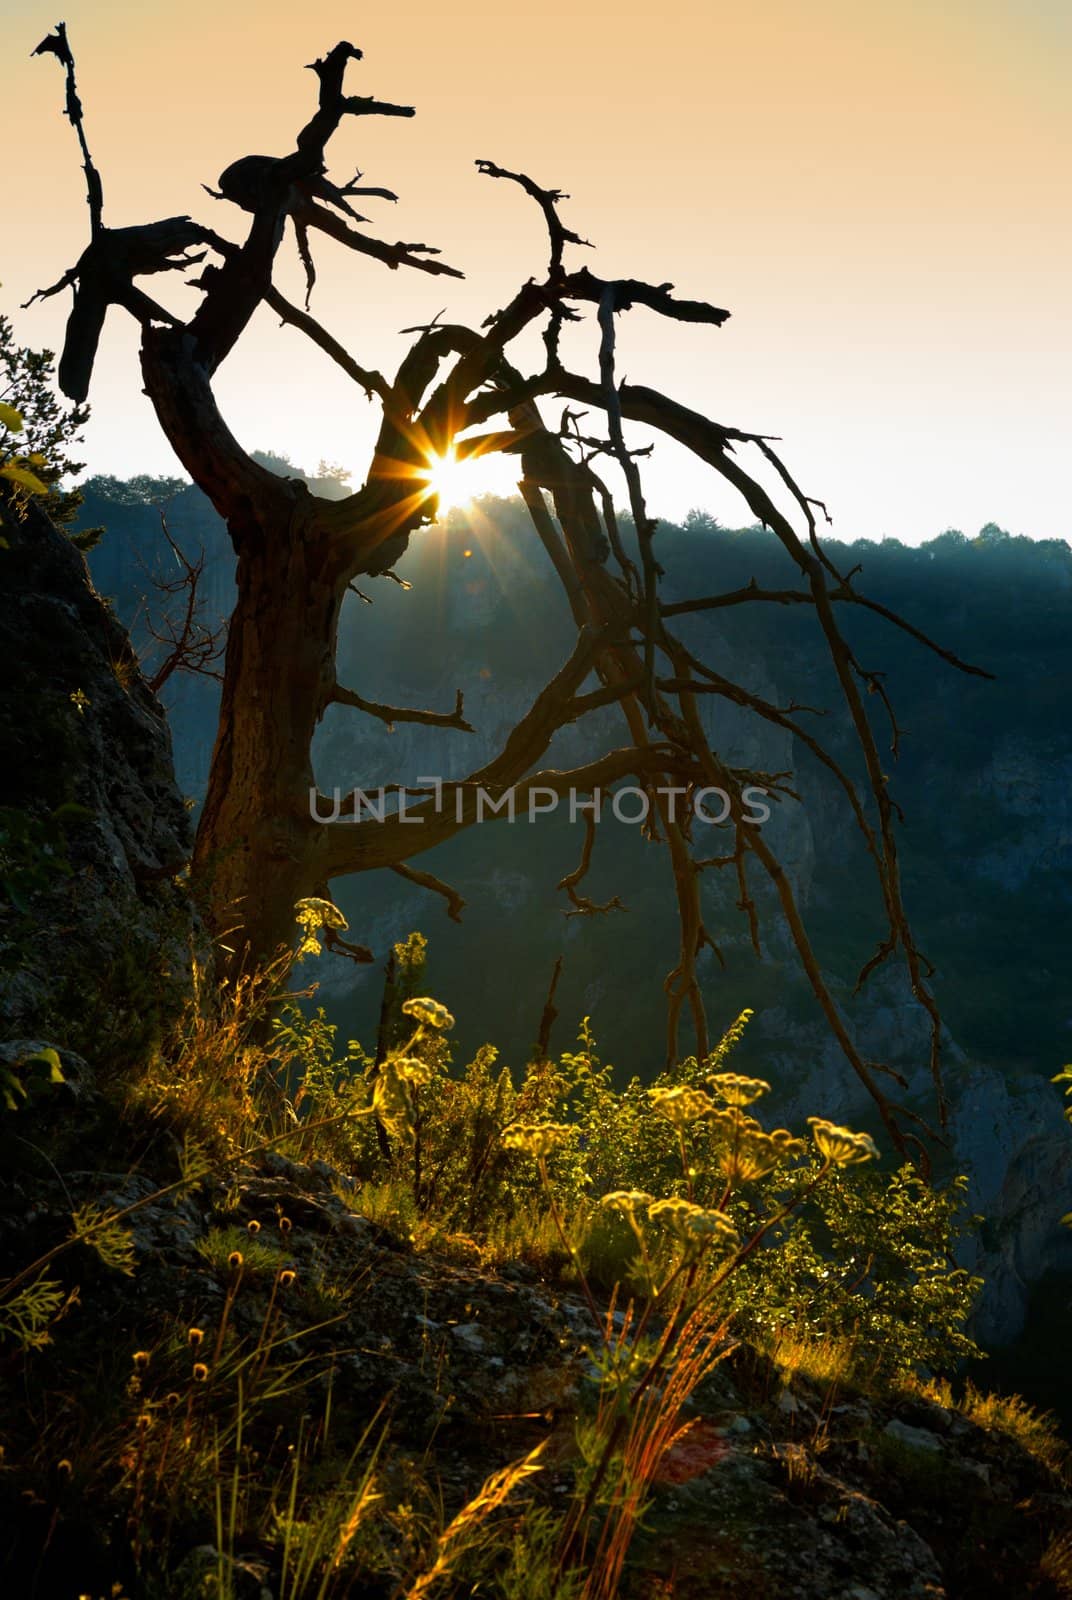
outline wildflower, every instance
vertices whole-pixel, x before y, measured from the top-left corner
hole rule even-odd
[[[192,1372],[192,1377],[195,1382],[203,1382],[207,1380],[209,1370],[207,1365],[203,1362],[197,1362],[193,1365]]]
[[[786,1129],[778,1129],[768,1132],[753,1118],[744,1114],[740,1109],[734,1107],[714,1113],[713,1121],[717,1144],[716,1163],[730,1182],[749,1182],[765,1176],[784,1161],[794,1156],[803,1154],[806,1147],[803,1140],[796,1138]]]
[[[312,930],[322,926],[341,931],[348,929],[348,923],[341,911],[331,901],[318,897],[307,897],[295,903],[296,920],[300,926]]]
[[[279,1218],[279,1228],[282,1233],[286,1234],[290,1232],[292,1228],[292,1223],[288,1216],[282,1215]]]
[[[669,1197],[655,1202],[649,1209],[652,1220],[664,1223],[674,1231],[679,1231],[686,1216],[697,1208],[694,1203],[682,1197]]]
[[[671,1197],[652,1204],[649,1214],[652,1220],[666,1226],[688,1246],[702,1247],[710,1243],[718,1243],[735,1248],[739,1243],[738,1233],[730,1220],[723,1212],[702,1207],[681,1197]]]
[[[820,1153],[826,1161],[838,1166],[858,1163],[879,1156],[879,1151],[872,1137],[865,1133],[855,1133],[844,1127],[818,1117],[810,1117],[808,1121],[816,1144]]]
[[[296,920],[303,931],[295,959],[302,961],[306,955],[320,955],[321,949],[318,935],[320,929],[345,930],[349,925],[340,910],[330,901],[317,897],[308,897],[295,903]]]
[[[433,1075],[433,1069],[430,1064],[414,1057],[401,1057],[395,1059],[393,1063],[395,1069],[401,1078],[416,1087],[426,1085],[431,1082]]]
[[[283,1269],[279,1275],[279,1286],[282,1288],[288,1288],[294,1283],[296,1275],[295,1271],[291,1269]]]
[[[724,1073],[711,1076],[707,1079],[715,1096],[733,1106],[742,1107],[752,1103],[770,1090],[770,1085],[767,1081],[734,1073]]]
[[[388,1058],[376,1079],[373,1092],[373,1104],[376,1113],[388,1131],[400,1139],[410,1142],[416,1137],[412,1103],[404,1081],[398,1070],[397,1058]]]
[[[247,1224],[247,1231],[250,1236],[254,1237],[260,1232],[261,1224],[255,1219],[251,1219]]]
[[[137,1370],[145,1370],[149,1364],[150,1358],[149,1352],[142,1350],[134,1351],[133,1358],[134,1365]]]
[[[230,1269],[237,1272],[242,1268],[244,1259],[242,1252],[235,1250],[230,1253],[227,1260],[227,1264]]]
[[[59,1475],[63,1477],[69,1477],[73,1471],[72,1462],[67,1458],[61,1458],[57,1463],[56,1470]]]
[[[143,1433],[147,1431],[151,1424],[151,1417],[147,1414],[141,1413],[136,1420],[136,1428],[139,1433]]]
[[[419,997],[406,1000],[402,1006],[403,1013],[412,1016],[420,1023],[439,1030],[446,1031],[454,1027],[455,1019],[445,1006],[433,999],[426,997]]]
[[[198,1349],[201,1345],[204,1339],[204,1333],[202,1329],[192,1325],[188,1330],[188,1343],[191,1349]]]
[[[681,1130],[690,1123],[715,1111],[715,1105],[706,1092],[686,1085],[681,1085],[667,1089],[650,1089],[648,1093],[652,1100],[656,1112],[666,1118],[676,1129]]]
[[[725,1214],[715,1209],[699,1208],[683,1217],[682,1226],[686,1237],[698,1244],[708,1242],[721,1244],[735,1249],[740,1242],[736,1228]]]
[[[736,1175],[741,1181],[752,1181],[766,1175],[788,1158],[805,1153],[805,1145],[803,1140],[796,1138],[784,1128],[745,1139],[735,1155]]]
[[[648,1193],[637,1190],[613,1191],[601,1197],[600,1204],[608,1209],[615,1210],[626,1216],[631,1216],[638,1210],[650,1207],[654,1198]]]
[[[544,1158],[568,1137],[571,1132],[569,1125],[547,1122],[530,1124],[516,1123],[507,1127],[502,1134],[503,1145],[509,1149],[518,1149],[539,1159]]]
[[[717,1108],[712,1113],[711,1121],[712,1129],[719,1138],[738,1138],[743,1131],[762,1132],[762,1126],[754,1117],[745,1114],[739,1107]]]

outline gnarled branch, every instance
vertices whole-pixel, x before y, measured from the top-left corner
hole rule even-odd
[[[456,924],[462,921],[461,913],[466,903],[462,895],[450,885],[432,873],[412,867],[399,861],[390,868],[395,873],[413,884],[443,896],[447,902],[447,914]]]
[[[586,876],[590,868],[597,827],[594,811],[589,808],[584,815],[585,835],[579,865],[560,880],[556,888],[566,891],[574,909],[564,913],[566,917],[600,915],[616,910],[624,912],[628,909],[617,894],[605,903],[597,903],[588,897],[577,894],[577,887]]]
[[[473,727],[463,716],[463,691],[457,689],[455,707],[452,713],[439,713],[422,709],[393,707],[364,699],[354,691],[336,684],[330,696],[331,702],[351,707],[383,721],[390,727],[399,722],[414,723],[438,727],[451,728],[470,733],[475,731]]]

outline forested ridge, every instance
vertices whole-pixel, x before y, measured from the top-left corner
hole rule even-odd
[[[880,670],[900,727],[898,755],[889,768],[904,815],[901,849],[906,896],[924,949],[937,968],[943,1014],[956,1042],[981,1059],[1049,1073],[1062,1064],[1072,1022],[1060,975],[1072,966],[1072,738],[1065,709],[1072,664],[1072,550],[1063,540],[1016,537],[991,524],[972,537],[951,529],[922,544],[828,541],[839,570],[860,566],[861,591],[993,678],[965,677],[871,611],[842,606],[841,625],[862,662]],[[406,916],[432,933],[432,970],[459,1010],[476,987],[504,1044],[524,1049],[554,954],[565,948],[564,1010],[571,1023],[589,1011],[612,1056],[658,1051],[657,972],[646,989],[640,947],[672,936],[657,863],[630,829],[610,825],[601,832],[590,879],[597,901],[619,894],[631,912],[563,923],[567,903],[554,884],[573,866],[580,829],[557,816],[538,826],[486,827],[435,854],[466,894],[465,931],[447,921],[439,904],[405,890],[382,875],[340,889],[340,899],[366,943],[400,937]],[[461,687],[482,740],[531,692],[570,638],[552,574],[527,530],[521,501],[487,501],[423,535],[398,567],[411,590],[381,580],[347,603],[341,635],[340,673],[368,696],[446,707]],[[162,603],[150,580],[174,562],[160,533],[159,507],[183,548],[206,550],[205,607],[214,618],[228,611],[233,558],[222,524],[197,490],[176,480],[95,478],[84,486],[83,524],[106,523],[109,532],[89,557],[96,581],[151,656],[145,621]],[[878,895],[866,876],[862,842],[829,805],[829,783],[806,752],[775,736],[766,751],[771,768],[791,764],[802,803],[782,802],[776,823],[797,838],[817,948],[846,986],[870,953]],[[741,682],[775,700],[823,708],[832,702],[832,674],[814,645],[816,625],[804,606],[741,604],[682,619],[683,635],[715,652]],[[794,588],[792,568],[779,543],[762,528],[726,529],[697,511],[681,526],[663,522],[657,535],[667,597]],[[321,786],[411,781],[425,771],[452,776],[472,751],[467,736],[346,721],[331,709],[320,744]],[[815,1013],[773,929],[764,965],[755,964],[728,892],[716,923],[728,960],[725,974],[705,955],[716,1017],[729,1018],[744,1004]],[[180,782],[196,801],[203,789],[213,732],[215,684],[178,675],[166,688]],[[484,944],[529,973],[531,1025],[515,1006],[486,993],[477,951]],[[372,982],[334,999],[346,1026],[370,1025],[375,1004]],[[600,973],[624,965],[630,974],[629,998],[606,1003]],[[890,751],[889,720],[875,697],[868,702],[882,748]],[[317,491],[343,490],[339,476],[322,467]],[[260,456],[277,471],[301,475],[283,456]],[[854,756],[843,739],[837,751],[851,770]],[[830,738],[829,717],[812,724]]]

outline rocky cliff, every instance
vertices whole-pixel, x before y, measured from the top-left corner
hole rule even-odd
[[[101,1062],[135,1054],[151,1041],[180,995],[194,927],[186,897],[176,883],[190,852],[190,818],[173,778],[170,734],[162,708],[148,691],[123,626],[93,589],[82,555],[32,502],[20,514],[8,511],[0,557],[0,893],[0,1037],[47,1040]]]

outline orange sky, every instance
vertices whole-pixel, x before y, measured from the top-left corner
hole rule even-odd
[[[784,436],[783,452],[807,490],[828,500],[838,536],[925,538],[952,524],[973,533],[987,519],[1031,535],[1072,537],[1065,467],[1072,414],[1069,291],[1072,9],[1066,0],[866,0],[764,0],[764,4],[482,4],[356,8],[333,2],[71,0],[66,9],[92,150],[105,182],[105,221],[118,225],[187,211],[240,238],[241,216],[200,191],[240,154],[285,152],[311,107],[314,79],[300,68],[343,36],[365,49],[351,87],[418,107],[414,122],[364,119],[345,128],[332,146],[334,172],[397,189],[402,203],[370,211],[382,236],[435,242],[468,276],[464,284],[387,271],[323,243],[313,311],[366,364],[392,370],[403,350],[396,331],[446,308],[454,320],[482,320],[545,262],[539,216],[519,192],[476,175],[473,159],[486,156],[572,193],[565,219],[599,247],[588,259],[601,276],[644,276],[733,311],[723,330],[669,326],[643,310],[622,321],[619,370],[734,424]],[[28,55],[56,18],[39,4],[7,0],[0,91],[6,149],[0,302],[26,343],[60,345],[66,300],[16,312],[34,288],[59,276],[83,248],[87,220],[74,134],[60,114],[63,78],[55,60]],[[373,411],[293,333],[263,316],[221,374],[218,387],[234,430],[248,445],[283,450],[310,468],[322,456],[362,470]],[[168,471],[172,460],[138,387],[135,325],[114,311],[101,346],[86,453],[94,471]],[[702,503],[729,522],[749,519],[710,475],[665,447],[646,471],[651,508],[671,516]],[[595,331],[587,320],[569,353],[573,366],[595,355]],[[281,256],[280,283],[297,288],[291,243]],[[180,310],[193,292],[171,284],[170,303]]]

